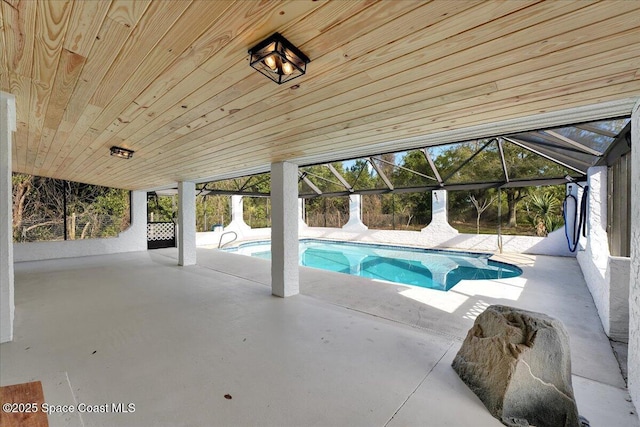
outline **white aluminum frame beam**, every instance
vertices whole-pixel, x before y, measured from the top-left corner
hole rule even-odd
[[[601,156],[603,153],[586,146],[578,142],[564,136],[551,130],[544,130],[540,131],[555,138],[560,140],[585,153],[597,156]]]
[[[339,172],[329,163],[326,165],[332,173],[340,182],[349,192],[353,192],[354,190],[353,188]]]
[[[13,134],[16,130],[16,105],[14,95],[0,91],[0,220],[0,342],[8,342],[13,340],[13,332],[15,308],[14,297],[14,276],[12,208],[12,140]]]
[[[508,184],[509,181],[509,177],[505,159],[504,154],[503,146],[502,145],[503,141],[501,137],[496,140],[498,141],[498,145],[501,162],[505,179]]]
[[[575,125],[574,127],[582,129],[587,131],[605,136],[612,138],[614,138],[618,135],[616,133],[603,129],[601,129],[595,126],[585,123],[583,124]]]
[[[402,170],[405,170],[413,174],[427,178],[434,181],[438,180],[435,178],[419,172],[412,169],[407,168],[401,165],[398,165],[394,163],[387,161],[377,156],[373,156],[375,159],[386,164],[396,167]]]
[[[374,161],[374,157],[368,157],[368,159],[371,164],[385,184],[388,188],[389,190],[393,190],[394,188],[393,184],[392,184],[388,178],[384,173]]]
[[[526,145],[511,138],[507,137],[502,137],[506,140],[526,150],[538,155],[559,165],[562,166],[586,176],[586,172],[579,169],[566,163],[560,161],[550,156],[539,151],[529,147]]]
[[[428,152],[427,148],[422,148],[421,150],[423,153],[435,176],[437,181],[441,186],[443,185],[443,181],[433,160]]]
[[[307,178],[307,173],[298,171],[299,175],[299,176],[316,194],[321,195],[322,195],[322,191],[311,181]]]

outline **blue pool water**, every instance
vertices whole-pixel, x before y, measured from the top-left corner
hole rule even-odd
[[[308,239],[301,239],[299,252],[300,264],[304,266],[359,276],[446,291],[450,289],[462,280],[500,279],[519,276],[522,272],[519,268],[509,264],[489,260],[490,254],[414,248],[396,246]],[[266,259],[271,258],[270,241],[243,243],[237,247],[224,250]]]

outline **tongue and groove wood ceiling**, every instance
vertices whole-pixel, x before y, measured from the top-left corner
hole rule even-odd
[[[201,180],[268,170],[271,162],[339,153],[397,139],[423,135],[428,146],[428,134],[558,110],[635,97],[640,94],[640,1],[359,1],[135,0],[69,1],[0,0],[0,90],[16,95],[18,129],[14,136],[12,167],[17,172],[128,189],[144,189],[169,185],[181,180]],[[249,67],[247,50],[277,30],[311,58],[306,75],[279,86]],[[108,155],[110,146],[119,146],[136,151],[128,161]]]

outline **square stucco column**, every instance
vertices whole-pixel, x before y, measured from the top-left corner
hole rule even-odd
[[[636,407],[640,407],[640,101],[635,106],[632,114],[631,127],[631,166],[631,216],[630,269],[629,312],[630,317],[629,322],[628,373],[629,391]]]
[[[428,226],[422,229],[421,231],[433,234],[431,235],[448,237],[459,234],[457,230],[450,226],[448,222],[448,213],[447,190],[432,190],[432,219]]]
[[[299,293],[299,286],[298,219],[298,170],[297,165],[285,162],[271,164],[272,237],[271,242],[271,252],[272,256],[271,265],[272,295],[282,297],[292,296]]]
[[[179,265],[184,266],[192,265],[196,264],[196,242],[195,183],[191,182],[178,182],[178,199],[179,203],[178,210],[178,231]]]
[[[369,229],[361,220],[361,195],[357,194],[357,195],[351,194],[353,195],[349,195],[349,220],[342,228],[349,231],[361,231]]]
[[[225,231],[235,231],[239,233],[243,233],[252,230],[245,222],[243,216],[243,196],[239,195],[231,195],[231,217],[232,219],[229,225],[225,227]]]
[[[13,340],[14,300],[13,238],[12,227],[12,134],[16,129],[16,112],[14,96],[0,91],[0,342],[7,342]]]

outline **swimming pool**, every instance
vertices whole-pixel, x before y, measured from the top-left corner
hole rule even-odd
[[[414,248],[397,246],[311,239],[301,239],[299,249],[300,265],[369,278],[445,291],[450,289],[462,280],[500,279],[519,276],[523,272],[517,266],[490,260],[490,254]],[[236,247],[223,249],[227,251],[267,259],[271,257],[269,241],[243,243]]]

